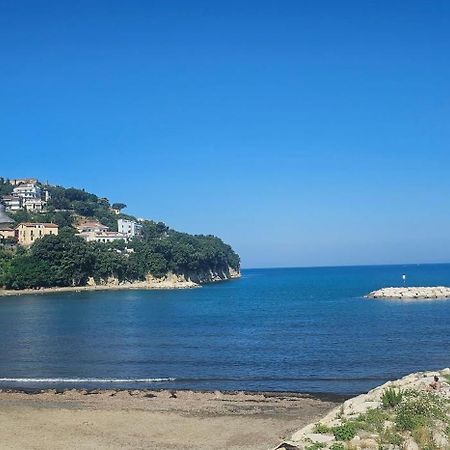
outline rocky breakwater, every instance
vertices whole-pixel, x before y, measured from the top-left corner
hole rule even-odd
[[[317,450],[321,449],[338,450],[417,450],[421,449],[438,450],[450,450],[449,436],[450,432],[450,368],[435,372],[420,372],[411,374],[395,381],[390,381],[368,392],[346,401],[339,407],[332,410],[319,421],[306,426],[293,434],[291,438],[278,446],[277,450]],[[436,375],[440,380],[435,384]]]
[[[372,292],[367,295],[366,298],[374,298],[397,299],[450,299],[450,287],[437,286],[439,287],[389,287],[380,289]]]

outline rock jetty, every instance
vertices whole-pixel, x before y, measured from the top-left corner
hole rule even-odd
[[[339,450],[416,450],[423,449],[448,450],[450,446],[447,420],[450,406],[450,368],[434,372],[417,372],[394,381],[390,381],[363,394],[348,400],[331,411],[319,421],[306,426],[293,434],[291,438],[280,444],[275,450],[316,450],[320,449]],[[439,387],[435,389],[431,388],[435,376],[439,376]]]
[[[389,287],[380,289],[370,293],[365,297],[370,298],[402,299],[450,299],[450,287],[437,286],[439,287]]]

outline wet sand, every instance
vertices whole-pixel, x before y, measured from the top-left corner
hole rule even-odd
[[[335,397],[313,397],[308,395],[285,393],[237,393],[174,391],[79,391],[71,390],[60,393],[49,391],[37,393],[13,392],[0,392],[0,428],[2,449],[133,449],[210,450],[214,449],[247,450],[266,450],[274,447],[294,431],[319,418],[343,400]]]

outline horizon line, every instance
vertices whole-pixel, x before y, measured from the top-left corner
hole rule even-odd
[[[361,267],[375,267],[398,266],[412,266],[435,265],[450,265],[450,261],[448,262],[436,262],[414,263],[393,263],[361,264],[353,264],[331,265],[323,265],[301,266],[282,266],[260,267],[241,267],[241,270],[261,270],[284,269],[303,269],[324,268]]]

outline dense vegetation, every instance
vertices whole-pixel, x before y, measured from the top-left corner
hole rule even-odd
[[[11,193],[13,189],[13,186],[9,183],[10,182],[2,177],[0,177],[0,196],[6,195]]]
[[[113,277],[121,281],[144,280],[148,273],[158,278],[170,272],[191,276],[211,271],[216,273],[225,272],[230,268],[239,269],[239,257],[230,246],[225,244],[218,237],[182,233],[169,229],[163,222],[144,221],[142,238],[134,240],[127,244],[123,240],[108,244],[88,243],[76,235],[73,226],[80,217],[96,219],[116,231],[118,217],[133,218],[123,214],[117,215],[111,208],[108,200],[78,189],[48,186],[51,197],[47,214],[31,214],[25,211],[19,211],[10,215],[18,223],[23,221],[40,222],[47,221],[57,223],[60,227],[59,236],[47,236],[37,241],[29,248],[0,248],[0,285],[10,289],[17,289],[62,286],[81,286],[86,284],[90,277],[99,282]],[[113,204],[118,209],[124,208],[125,204]]]
[[[111,208],[115,207],[120,210],[127,206],[121,203],[110,205],[108,199],[99,197],[80,189],[72,188],[66,188],[59,186],[41,186],[41,188],[46,190],[50,193],[50,198],[47,205],[47,211],[45,214],[37,213],[31,213],[24,210],[9,214],[17,223],[24,222],[52,222],[57,224],[61,227],[73,226],[81,217],[90,219],[94,219],[109,227],[111,231],[117,231],[117,219],[121,217],[136,220],[133,216],[122,214],[117,215]],[[7,180],[2,183],[0,178],[0,195],[4,195],[12,189],[12,187]]]

